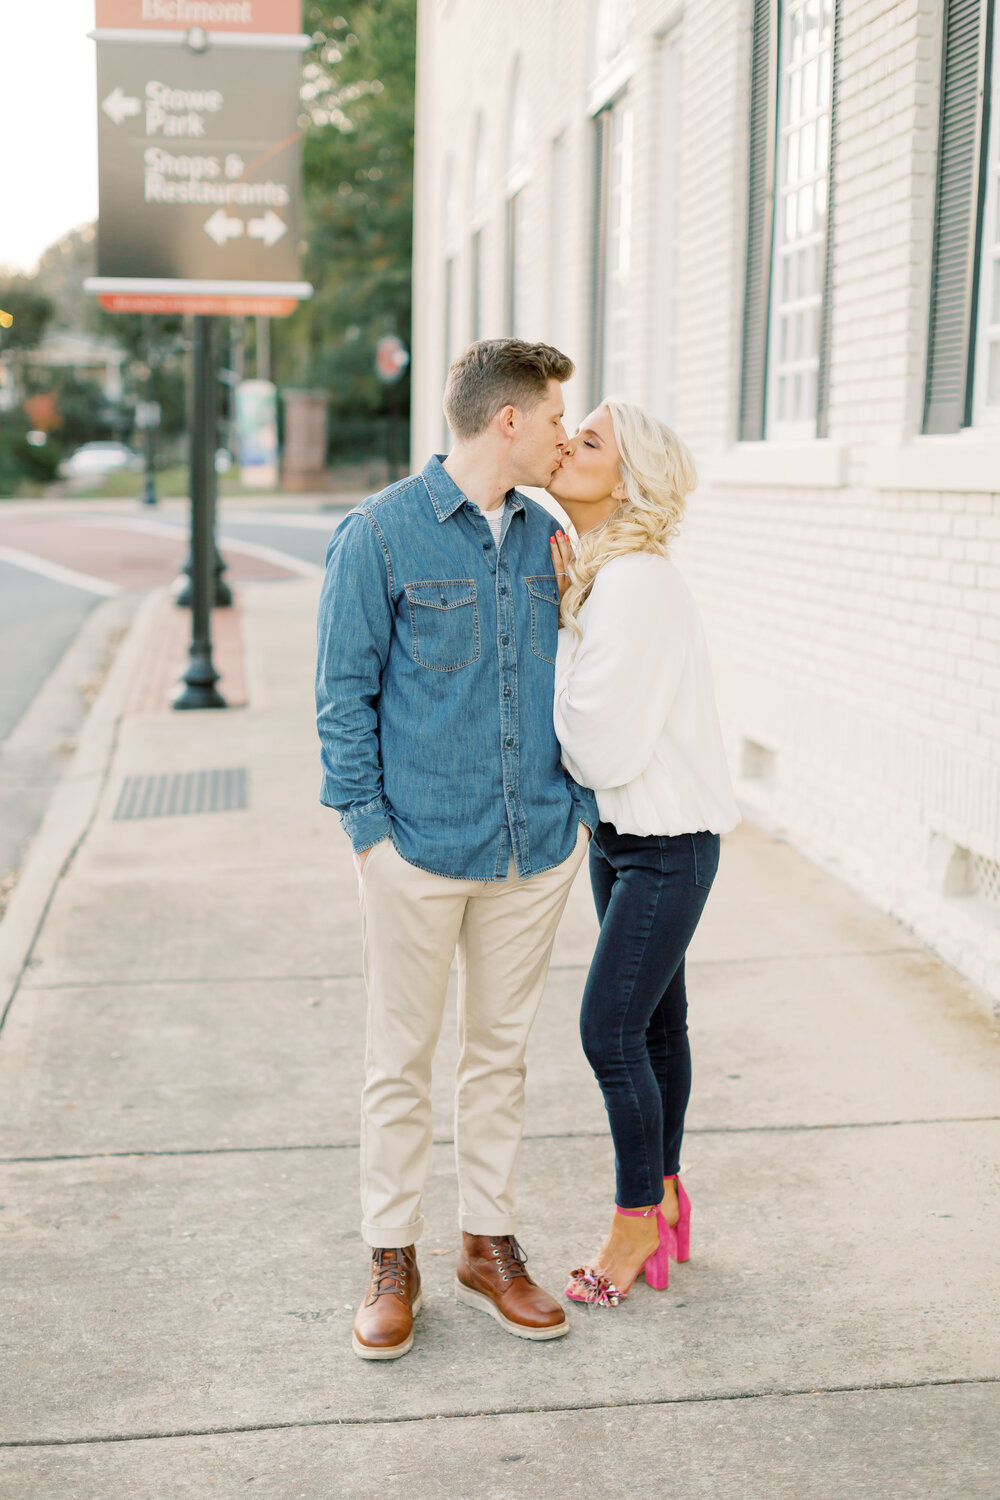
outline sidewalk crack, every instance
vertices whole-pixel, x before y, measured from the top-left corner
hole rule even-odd
[[[75,1161],[130,1160],[219,1156],[238,1154],[247,1155],[283,1153],[356,1151],[360,1149],[358,1141],[345,1142],[322,1142],[275,1145],[259,1145],[101,1151],[44,1155],[0,1156],[0,1166],[18,1164],[40,1164]],[[701,1136],[806,1133],[832,1131],[871,1130],[990,1123],[1000,1123],[1000,1115],[985,1115],[846,1122],[705,1127],[686,1129],[686,1137]],[[605,1130],[524,1134],[523,1142],[589,1140],[610,1139],[609,1132]],[[433,1146],[451,1146],[455,1143],[451,1136],[433,1139]]]
[[[1000,1376],[989,1375],[892,1382],[892,1381],[811,1387],[733,1391],[671,1397],[603,1402],[545,1403],[528,1406],[498,1406],[472,1411],[446,1410],[409,1415],[334,1417],[141,1432],[28,1439],[0,1440],[0,1449],[47,1448],[165,1440],[313,1428],[401,1426],[431,1420],[463,1420],[478,1418],[642,1409],[822,1396],[852,1395],[888,1391],[928,1390],[961,1386],[990,1386],[1000,1384]]]

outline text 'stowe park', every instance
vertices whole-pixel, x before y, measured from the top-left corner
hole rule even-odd
[[[212,660],[209,614],[214,588],[214,428],[213,421],[215,316],[286,317],[313,289],[299,278],[299,212],[301,192],[301,132],[298,124],[301,54],[310,41],[301,31],[301,0],[96,0],[99,175],[97,274],[84,284],[110,312],[190,314],[194,319],[191,445],[191,596],[193,619],[191,658],[176,708],[223,707]]]

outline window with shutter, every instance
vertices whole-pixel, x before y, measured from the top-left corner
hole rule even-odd
[[[985,78],[992,24],[993,0],[948,0],[945,8],[936,203],[923,431],[927,433],[952,433],[972,421],[975,309],[980,275],[987,163],[985,146],[988,106]]]
[[[835,0],[757,0],[752,56],[748,234],[740,435],[744,440],[813,438],[826,431],[832,243],[831,190],[837,20]]]

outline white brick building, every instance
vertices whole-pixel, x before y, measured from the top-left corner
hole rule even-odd
[[[567,405],[576,421],[598,393],[615,391],[651,405],[688,439],[702,472],[677,555],[706,616],[733,768],[744,803],[909,925],[996,998],[1000,998],[1000,75],[990,1],[929,0],[516,0],[420,0],[418,61],[414,462],[445,442],[440,397],[448,359],[474,337],[515,332],[556,342],[578,362]]]

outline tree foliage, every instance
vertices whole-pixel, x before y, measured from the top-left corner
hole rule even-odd
[[[286,383],[320,386],[330,392],[332,420],[406,412],[409,404],[409,377],[386,387],[374,373],[375,344],[384,333],[396,333],[409,345],[411,316],[412,203],[416,0],[305,0],[303,26],[315,36],[303,73],[304,273],[316,292],[287,323],[275,325],[276,375]]]
[[[13,317],[13,325],[0,331],[0,352],[33,349],[38,345],[56,310],[51,299],[39,290],[29,278],[15,277],[0,284],[0,306]]]
[[[303,0],[303,25],[314,45],[305,56],[301,94],[303,141],[303,275],[316,290],[291,318],[272,323],[272,376],[282,385],[321,387],[329,394],[333,452],[346,457],[382,450],[388,429],[403,457],[410,391],[409,374],[387,386],[374,373],[375,346],[382,335],[396,332],[409,346],[411,317],[412,201],[416,0]],[[163,438],[179,432],[185,422],[183,387],[185,332],[182,319],[105,313],[82,289],[83,278],[96,272],[94,226],[64,234],[41,258],[37,275],[0,290],[0,306],[15,314],[15,327],[0,333],[0,349],[37,345],[47,323],[112,339],[127,351],[125,402],[113,413],[85,383],[67,375],[54,380],[65,425],[60,437],[67,443],[130,426],[133,402],[153,398],[163,407]],[[7,469],[42,462],[38,454],[25,451],[21,416],[13,418],[5,460]],[[253,320],[247,320],[252,350],[246,373],[252,373]]]

